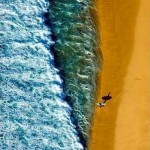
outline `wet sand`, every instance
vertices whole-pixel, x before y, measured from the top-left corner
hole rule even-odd
[[[96,105],[93,121],[93,125],[91,131],[91,136],[89,144],[89,149],[92,150],[150,150],[150,102],[149,90],[150,81],[149,79],[150,57],[150,1],[148,0],[94,0],[97,15],[97,19],[96,19],[99,30],[100,40],[100,48],[103,54],[103,69],[99,75],[97,97],[97,102],[102,101],[101,97],[108,94],[108,92],[111,92],[112,100],[107,102],[107,104],[104,108],[100,108]]]

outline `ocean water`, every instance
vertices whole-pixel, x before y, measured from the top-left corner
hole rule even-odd
[[[71,50],[80,48],[84,45],[84,49],[91,47],[90,42],[94,42],[90,37],[94,31],[89,29],[89,36],[84,31],[79,39],[80,35],[73,31],[75,26],[71,30],[68,38],[65,30],[68,30],[65,23],[63,28],[57,24],[54,30],[59,39],[56,45],[61,52],[59,55],[63,53],[67,53],[60,58],[62,65],[69,64],[65,68],[65,74],[68,69],[67,79],[65,81],[66,88],[62,88],[64,83],[60,76],[59,70],[54,66],[56,62],[52,50],[55,42],[52,39],[52,29],[45,24],[45,14],[48,8],[51,8],[49,1],[43,0],[0,0],[0,149],[3,150],[82,150],[83,146],[81,144],[76,127],[73,123],[72,109],[75,110],[76,115],[79,123],[84,122],[80,127],[85,127],[85,124],[89,125],[88,118],[90,117],[89,113],[91,105],[91,91],[94,89],[89,86],[94,83],[93,74],[95,67],[93,63],[95,56],[92,50],[82,51],[73,51]],[[70,9],[76,10],[69,0],[65,5],[63,2],[67,2],[63,0],[61,6],[66,6],[68,14],[72,13],[67,6],[71,5]],[[73,109],[66,101],[65,94],[63,90],[73,99]],[[55,18],[54,25],[57,18],[61,25],[59,13],[60,12],[55,10],[57,15]],[[88,38],[87,43],[83,44],[83,39],[84,36]],[[81,24],[79,20],[78,30],[82,30]],[[54,1],[58,2],[57,9],[61,5],[60,1]],[[74,43],[71,41],[74,39],[78,39]],[[85,71],[85,65],[87,65],[87,69]],[[84,94],[83,88],[87,92]],[[75,74],[73,70],[77,71]],[[84,107],[79,107],[80,105]]]
[[[53,33],[58,37],[54,39],[56,42],[53,50],[55,55],[58,59],[56,65],[61,72],[61,76],[64,80],[64,90],[66,95],[65,99],[72,108],[72,116],[74,119],[74,123],[78,131],[81,143],[86,147],[89,139],[89,133],[91,125],[91,121],[93,113],[93,108],[95,107],[96,79],[97,73],[101,66],[101,61],[99,53],[98,42],[98,37],[95,26],[91,11],[94,7],[91,0],[56,0],[51,3],[49,10],[50,15],[48,16],[51,20],[52,25],[51,25]]]

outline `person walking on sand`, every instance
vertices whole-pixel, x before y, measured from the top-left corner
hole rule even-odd
[[[103,96],[102,98],[104,101],[105,102],[100,102],[96,104],[100,107],[100,108],[105,106],[106,105],[106,101],[112,99],[112,96],[110,96],[110,91],[107,96]]]
[[[100,108],[105,106],[106,104],[102,102],[103,103],[100,102],[97,104]]]

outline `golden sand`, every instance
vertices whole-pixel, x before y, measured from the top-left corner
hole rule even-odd
[[[112,100],[107,102],[107,105],[103,108],[96,107],[95,113],[93,121],[93,125],[91,131],[91,137],[89,145],[89,150],[150,150],[150,106],[149,87],[148,87],[150,83],[148,69],[150,69],[150,54],[149,56],[150,48],[150,0],[94,0],[96,10],[97,14],[97,22],[99,30],[101,42],[100,43],[100,48],[103,54],[103,69],[100,75],[101,79],[97,83],[99,87],[97,94],[97,101],[102,101],[100,96],[107,95],[110,91],[112,96]]]

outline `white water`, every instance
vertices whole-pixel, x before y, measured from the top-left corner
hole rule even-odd
[[[80,143],[74,126],[71,122],[70,115],[71,108],[66,103],[63,99],[63,95],[62,82],[58,74],[58,70],[53,66],[53,57],[49,50],[51,45],[53,44],[50,37],[51,30],[44,25],[43,13],[46,12],[49,5],[48,1],[44,0],[0,0],[0,82],[0,149],[5,150],[79,150],[83,149]]]

